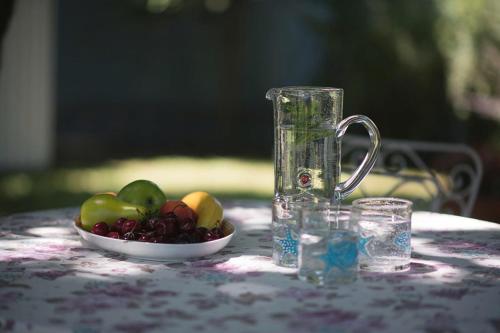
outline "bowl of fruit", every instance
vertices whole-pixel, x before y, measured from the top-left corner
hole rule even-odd
[[[75,220],[75,228],[80,235],[84,244],[137,258],[156,260],[175,260],[207,256],[218,252],[228,244],[235,233],[235,227],[223,217],[223,208],[217,199],[205,192],[193,192],[186,195],[180,200],[167,200],[162,190],[155,184],[146,180],[137,180],[127,185],[117,193],[110,192],[97,194],[89,198],[82,204],[79,215]]]

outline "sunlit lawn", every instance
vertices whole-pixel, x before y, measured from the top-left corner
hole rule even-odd
[[[22,211],[69,206],[77,206],[86,198],[93,193],[106,191],[119,191],[121,187],[136,179],[148,179],[158,184],[165,192],[168,198],[179,198],[192,191],[201,190],[209,192],[222,199],[235,197],[260,199],[271,198],[273,189],[273,169],[271,161],[266,161],[232,158],[159,157],[159,158],[112,161],[100,165],[89,167],[78,167],[54,169],[46,172],[30,173],[8,173],[0,176],[0,214]]]
[[[273,193],[273,166],[271,160],[256,160],[236,158],[224,158],[158,157],[158,158],[112,161],[99,165],[88,167],[77,167],[53,169],[45,172],[13,173],[0,175],[0,215],[16,212],[78,205],[93,193],[109,191],[119,191],[121,187],[136,179],[148,179],[158,184],[165,192],[168,198],[179,198],[192,191],[201,190],[209,192],[221,199],[244,198],[270,200]],[[396,180],[392,177],[372,175],[363,182],[362,187],[373,195],[382,195],[395,184]],[[422,187],[422,183],[408,184],[400,189],[398,194],[405,197],[417,197],[428,199],[431,194]],[[349,201],[362,195],[359,190],[349,197]],[[343,180],[348,176],[343,175]]]

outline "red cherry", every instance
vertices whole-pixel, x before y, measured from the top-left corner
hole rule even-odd
[[[119,233],[122,233],[122,229],[124,224],[127,220],[126,218],[120,218],[114,222],[111,228],[112,231],[115,231]]]
[[[109,232],[106,236],[110,238],[118,239],[120,238],[120,234],[119,233],[115,231],[110,231],[112,232]]]
[[[194,235],[196,238],[197,242],[204,242],[205,240],[205,235],[206,235],[208,231],[209,230],[203,227],[199,227],[194,231]]]
[[[178,227],[177,220],[174,218],[166,218],[159,221],[156,226],[155,229],[156,234],[159,235],[166,237],[173,237],[177,235],[178,231]]]
[[[186,244],[191,243],[191,238],[189,234],[185,233],[180,233],[175,240],[175,243],[180,244]]]
[[[122,229],[122,233],[124,234],[129,233],[133,231],[139,231],[140,228],[138,223],[134,220],[126,220],[123,224]]]
[[[149,231],[153,231],[155,228],[157,222],[160,221],[160,218],[154,217],[155,218],[151,218],[144,222],[143,229]]]
[[[104,222],[99,222],[94,225],[91,230],[92,233],[102,236],[106,236],[108,234],[109,230],[109,226]]]
[[[196,223],[194,220],[190,219],[179,219],[178,217],[177,221],[179,226],[179,229],[183,232],[190,233],[194,231],[196,227]]]
[[[204,239],[206,241],[211,241],[216,240],[220,238],[212,229],[205,234]]]

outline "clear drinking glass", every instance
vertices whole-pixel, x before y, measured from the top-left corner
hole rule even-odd
[[[343,99],[343,90],[338,88],[316,87],[285,87],[270,89],[265,96],[273,102],[274,112],[274,163],[275,183],[273,209],[273,230],[282,233],[275,235],[275,241],[282,241],[284,231],[293,230],[295,226],[295,217],[279,208],[283,203],[304,202],[338,201],[350,194],[373,167],[380,147],[380,136],[376,126],[367,116],[355,115],[343,119],[342,111]],[[361,123],[367,130],[371,140],[371,145],[362,163],[349,179],[340,183],[340,171],[341,141],[348,127],[355,123]],[[293,261],[290,254],[275,253],[273,257],[277,265],[290,266]],[[274,244],[275,251],[281,248],[280,244]]]
[[[358,266],[358,242],[357,225],[350,220],[350,211],[346,209],[338,209],[330,210],[329,204],[318,204],[303,208],[301,215],[301,225],[298,258],[298,273],[299,279],[319,285],[331,285],[354,282],[357,278]]]
[[[356,200],[352,204],[351,220],[359,225],[359,261],[361,270],[375,272],[391,272],[404,271],[410,269],[411,245],[411,224],[412,202],[407,200],[395,198],[365,198]]]
[[[298,246],[301,214],[302,202],[291,202],[284,200],[281,198],[275,198],[273,201],[272,213],[273,212],[272,228],[273,238],[273,261],[281,266],[288,267],[297,267]]]

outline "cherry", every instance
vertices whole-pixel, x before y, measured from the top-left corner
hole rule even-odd
[[[212,241],[220,238],[218,234],[212,229],[213,230],[207,231],[207,232],[204,237],[204,240],[207,241]]]
[[[136,220],[126,220],[123,224],[122,229],[122,233],[125,234],[134,231],[139,231],[140,227]]]
[[[219,238],[223,238],[224,237],[224,233],[223,228],[219,226],[220,227],[217,227],[213,229],[216,234],[217,234]]]
[[[114,222],[111,228],[112,231],[116,231],[116,232],[120,233],[124,232],[122,230],[124,223],[128,220],[125,218],[120,218]]]
[[[190,233],[194,231],[196,227],[196,223],[195,220],[188,218],[177,218],[178,225],[181,232],[182,231],[188,233]]]
[[[195,231],[190,234],[190,243],[198,243],[203,242],[203,240],[201,236]]]
[[[121,218],[115,221],[110,227],[104,222],[97,223],[92,229],[92,233],[112,238],[154,243],[168,243],[183,244],[198,243],[216,240],[224,237],[222,228],[218,227],[209,230],[203,227],[196,227],[196,216],[190,208],[182,204],[178,204],[175,208],[175,213],[171,212],[157,217],[153,217],[144,221],[129,220],[125,218]]]
[[[118,239],[120,238],[120,234],[116,231],[113,231],[109,232],[106,236],[110,238]]]
[[[191,243],[191,238],[189,234],[185,233],[180,233],[175,240],[175,243],[180,244],[184,244]]]
[[[166,218],[160,220],[156,222],[154,229],[156,235],[167,237],[172,237],[176,235],[177,235],[178,231],[177,221],[173,218]]]
[[[160,219],[156,217],[152,218],[151,218],[146,221],[144,221],[143,225],[143,229],[150,231],[153,231],[155,228],[157,222],[161,220]]]
[[[207,228],[201,227],[197,227],[193,234],[197,242],[204,242],[205,240],[205,235],[207,234],[208,230]]]
[[[92,233],[102,236],[106,236],[108,234],[109,230],[109,226],[104,222],[99,222],[94,225],[91,230]]]
[[[166,228],[165,229],[165,236],[168,237],[173,237],[177,235],[178,233],[178,227],[177,220],[174,218],[167,218],[163,220],[165,224]]]
[[[153,229],[156,234],[161,235],[165,235],[166,233],[167,226],[165,221],[161,220],[160,220],[156,222]]]

